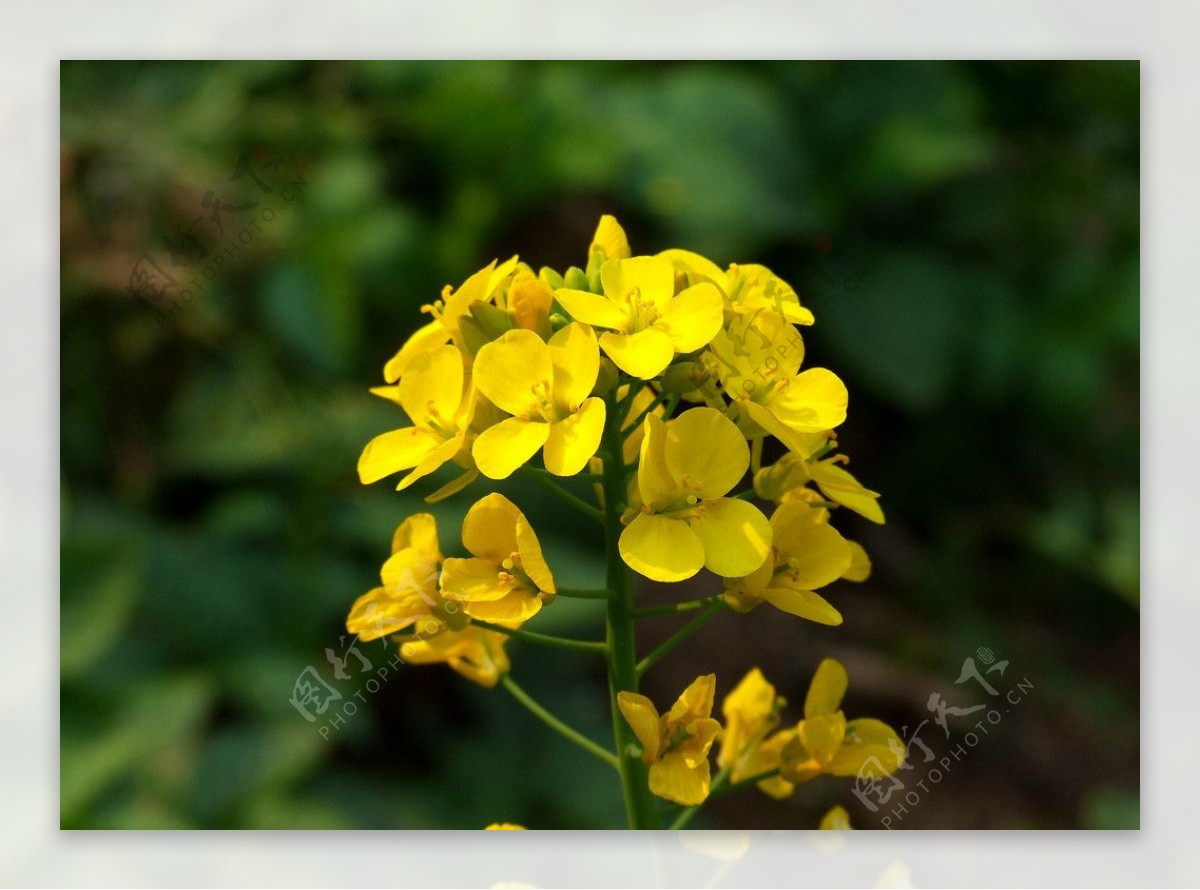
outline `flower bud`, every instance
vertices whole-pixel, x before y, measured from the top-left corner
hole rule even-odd
[[[589,290],[589,282],[586,273],[578,267],[572,266],[567,271],[564,277],[564,283],[567,288],[578,290]]]
[[[662,377],[662,387],[665,392],[682,394],[695,391],[709,379],[710,374],[707,368],[698,361],[683,361],[669,366]]]

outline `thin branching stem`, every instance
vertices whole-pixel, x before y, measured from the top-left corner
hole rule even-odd
[[[513,697],[549,727],[579,747],[600,759],[615,769],[619,769],[619,761],[615,754],[588,738],[553,715],[527,693],[507,673],[501,676],[501,683]]]
[[[471,619],[472,625],[520,639],[553,647],[573,650],[600,653],[607,653],[607,646],[605,642],[580,640],[560,637],[519,629],[509,628],[475,619]]]

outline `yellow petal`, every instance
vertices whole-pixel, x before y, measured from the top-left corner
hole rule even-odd
[[[397,485],[397,490],[403,490],[436,470],[448,461],[454,459],[463,447],[465,436],[461,433],[451,439],[447,440],[428,453]]]
[[[848,676],[843,666],[837,661],[831,658],[825,658],[819,665],[810,686],[805,702],[804,712],[806,720],[821,716],[831,715],[837,712],[848,685]]]
[[[650,699],[643,695],[627,691],[620,691],[617,697],[618,708],[633,731],[643,749],[642,761],[649,763],[656,759],[661,741],[660,720],[656,709]]]
[[[624,561],[633,569],[651,580],[670,582],[685,580],[696,574],[705,562],[704,548],[700,540],[684,521],[640,512],[624,530],[619,540],[619,550]]]
[[[429,614],[429,608],[419,595],[393,596],[384,587],[378,587],[361,596],[354,602],[346,621],[347,632],[357,635],[362,642],[369,642],[407,628]]]
[[[706,280],[712,282],[721,290],[723,294],[728,292],[727,274],[718,266],[710,260],[696,253],[680,249],[667,249],[656,255],[669,261],[677,273],[681,273],[687,276],[690,284],[695,284]]]
[[[365,447],[358,461],[358,472],[362,484],[370,484],[396,472],[414,467],[425,457],[443,443],[439,437],[420,428],[409,427],[388,432],[375,437]]]
[[[736,316],[729,322],[727,329],[713,339],[712,349],[716,359],[718,376],[732,397],[761,395],[765,386],[776,380],[791,380],[799,370],[804,356],[803,340],[795,328],[774,312],[762,309],[749,314]]]
[[[462,541],[467,550],[478,557],[499,563],[515,552],[519,552],[519,544],[516,529],[518,520],[524,516],[514,503],[500,493],[490,493],[479,500],[469,509],[462,525]]]
[[[746,441],[734,423],[714,408],[698,407],[686,411],[669,423],[664,453],[667,468],[674,479],[683,482],[688,491],[702,498],[721,498],[740,481],[749,467],[750,451]]]
[[[624,330],[629,322],[629,316],[624,306],[604,296],[584,291],[562,288],[554,292],[555,298],[574,320],[598,327]]]
[[[773,412],[773,406],[769,409],[752,401],[744,400],[738,403],[740,409],[757,425],[780,440],[790,451],[799,455],[807,455],[811,441],[811,434],[793,429],[779,419]]]
[[[509,670],[510,662],[503,650],[508,638],[503,634],[474,627],[468,627],[460,632],[449,632],[430,638],[405,642],[400,647],[400,653],[405,662],[412,664],[446,663],[457,672],[473,682],[486,687],[493,687],[501,675]]]
[[[440,578],[441,591],[444,599],[451,600],[465,604],[469,602],[494,602],[507,596],[511,588],[501,585],[498,567],[492,561],[478,557],[470,558],[449,557],[444,561]]]
[[[554,294],[548,285],[529,272],[522,272],[514,280],[507,297],[508,309],[518,327],[536,332],[541,336],[549,336],[550,330],[549,316]]]
[[[428,562],[436,564],[442,560],[435,517],[429,513],[418,513],[407,518],[398,527],[393,536],[391,551],[394,553],[405,548],[415,548]]]
[[[851,549],[851,564],[842,575],[842,579],[854,582],[862,582],[869,578],[872,566],[869,556],[861,545],[854,541],[847,541]]]
[[[669,364],[674,355],[674,348],[671,338],[663,331],[650,327],[633,334],[603,333],[600,338],[600,347],[619,368],[632,376],[648,380],[660,374]]]
[[[822,519],[826,511],[815,509],[803,501],[793,501],[779,506],[771,518],[774,534],[773,545],[781,555],[780,562],[787,564],[787,585],[808,590],[826,585],[840,578],[849,567],[852,558],[850,546],[837,530]]]
[[[438,574],[437,564],[428,560],[415,548],[404,548],[391,554],[381,568],[381,581],[388,594],[394,596],[405,596],[411,593],[419,594],[431,608],[439,603],[436,590]]]
[[[668,433],[666,424],[658,415],[652,414],[647,416],[643,422],[643,437],[637,476],[637,487],[642,503],[652,510],[676,500],[679,496],[678,485],[666,465],[665,450]]]
[[[598,396],[587,399],[575,413],[561,421],[550,424],[543,455],[545,466],[548,471],[560,476],[572,476],[581,471],[598,449],[603,434],[606,412],[604,400]]]
[[[470,643],[449,660],[451,668],[467,679],[487,688],[493,688],[501,676],[510,670],[511,665],[504,648],[510,638],[503,634],[472,627],[465,630],[463,634],[470,634]]]
[[[799,784],[809,781],[825,771],[823,766],[805,746],[802,734],[799,730],[804,726],[803,721],[798,728],[782,746],[780,757],[780,776],[790,784]]]
[[[462,401],[464,374],[462,353],[455,346],[445,345],[436,348],[429,352],[414,359],[398,385],[396,397],[414,424],[420,426],[428,424],[432,420],[447,425],[453,424]]]
[[[770,523],[758,508],[746,501],[728,498],[721,498],[707,503],[699,516],[689,521],[690,527],[702,543],[705,566],[715,574],[732,578],[748,575],[760,567],[771,550],[772,533]]]
[[[724,316],[724,299],[715,284],[701,283],[688,288],[667,302],[655,325],[672,339],[675,352],[688,353],[701,349],[712,341],[721,328]]]
[[[677,750],[683,755],[686,764],[693,767],[707,761],[711,747],[721,731],[721,725],[717,720],[710,718],[701,718],[692,722],[688,728],[692,735],[682,742]]]
[[[683,806],[695,806],[701,804],[708,797],[711,781],[710,767],[707,759],[695,766],[689,766],[681,752],[672,752],[651,764],[649,774],[649,785],[651,792],[660,797]]]
[[[798,730],[806,748],[817,762],[825,769],[829,768],[842,743],[846,728],[846,720],[841,710],[831,714],[825,714],[807,718],[801,722]]]
[[[477,467],[473,467],[466,472],[455,478],[424,498],[427,504],[437,503],[458,493],[480,477],[480,473]]]
[[[514,417],[503,421],[480,434],[476,439],[472,448],[472,454],[480,471],[491,479],[505,479],[531,458],[543,446],[549,434],[549,424],[539,421],[529,421]]]
[[[531,525],[523,514],[518,514],[515,528],[518,552],[521,558],[523,570],[542,592],[556,593],[555,583],[550,569],[543,555],[540,543]]]
[[[773,581],[775,562],[773,554],[768,554],[759,567],[747,575],[733,578],[723,578],[725,589],[725,601],[734,611],[748,612],[762,602],[766,591]]]
[[[811,590],[786,587],[776,585],[767,589],[764,594],[764,600],[782,611],[816,623],[828,626],[838,626],[844,621],[840,612],[819,595]]]
[[[837,464],[837,457],[809,464],[808,469],[814,480],[823,492],[832,500],[878,524],[884,524],[884,514],[878,503],[879,494],[864,487],[847,471]]]
[[[848,393],[844,383],[836,375],[824,368],[814,368],[803,372],[795,378],[769,402],[768,407],[777,418],[791,429],[798,432],[820,432],[833,429],[845,421],[848,402]]]
[[[846,809],[840,805],[836,805],[829,810],[822,818],[819,824],[819,830],[852,830],[848,813]]]
[[[795,737],[795,730],[783,730],[775,733],[759,746],[754,755],[742,771],[730,778],[736,781],[782,766],[782,751]],[[757,783],[756,787],[773,798],[781,800],[789,797],[794,793],[795,785],[779,775]]]
[[[601,260],[629,258],[631,254],[630,246],[625,232],[614,216],[606,214],[601,217],[589,248],[589,258],[599,253]]]
[[[548,345],[553,367],[553,379],[552,396],[554,404],[561,414],[575,411],[589,395],[594,387],[599,370],[600,356],[597,340],[590,327],[576,322],[567,325],[552,336]]]
[[[749,726],[753,726],[763,721],[772,711],[776,698],[776,689],[764,676],[759,668],[755,667],[750,670],[730,693],[722,700],[722,712],[728,721],[738,720]],[[727,736],[722,742],[730,742]]]
[[[493,823],[486,826],[484,830],[527,830],[524,826],[513,823]]]
[[[601,279],[605,295],[617,303],[626,304],[632,298],[637,301],[646,302],[661,310],[674,294],[674,270],[670,262],[657,257],[642,256],[626,259],[616,259],[605,262],[601,268]]]
[[[473,371],[474,384],[483,395],[496,406],[516,417],[541,416],[541,401],[536,391],[539,387],[545,398],[549,398],[553,384],[554,369],[549,348],[534,332],[522,329],[515,329],[506,332],[498,339],[481,347],[476,356]]]
[[[448,342],[451,334],[439,320],[434,320],[423,326],[413,333],[403,346],[387,363],[384,368],[384,377],[387,382],[393,383],[401,378],[410,364],[416,357]]]
[[[867,766],[877,779],[895,772],[903,762],[905,746],[898,735],[891,727],[879,720],[868,718],[861,718],[849,722],[846,727],[845,740],[833,759],[829,772],[839,776],[856,776]]]
[[[514,624],[526,621],[535,616],[543,606],[543,600],[533,592],[520,588],[514,587],[504,596],[496,600],[482,601],[470,601],[463,604],[463,612],[472,618],[494,624]]]
[[[773,711],[776,699],[776,690],[763,676],[757,667],[746,674],[736,687],[722,701],[722,712],[726,720],[717,762],[720,768],[732,767],[751,754],[750,745],[752,739],[764,731],[773,720]],[[733,780],[736,781],[745,775],[752,775],[752,773],[744,773]]]
[[[668,713],[667,718],[669,726],[686,725],[692,721],[708,717],[712,711],[715,695],[715,674],[700,675],[683,691]]]

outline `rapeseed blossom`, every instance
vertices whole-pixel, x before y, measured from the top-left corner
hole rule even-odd
[[[552,600],[556,590],[553,576],[543,556],[538,538],[522,512],[502,494],[494,493],[486,496],[472,506],[463,522],[462,543],[473,556],[469,558],[448,558],[444,560],[441,579],[441,592],[460,603],[464,613],[472,618],[495,623],[522,622],[536,615],[546,601]]]
[[[632,728],[643,749],[641,758],[649,767],[649,788],[655,795],[685,806],[698,805],[706,799],[710,791],[711,775],[708,753],[720,730],[720,723],[711,717],[715,691],[715,674],[700,676],[687,687],[667,713],[660,715],[650,699],[640,694],[624,691],[618,695],[617,703],[622,715]]]
[[[679,581],[694,576],[703,566],[722,576],[737,577],[754,572],[771,550],[771,525],[759,509],[746,501],[725,497],[747,472],[750,458],[748,445],[736,426],[715,408],[692,408],[668,423],[653,415],[646,416],[637,480],[641,506],[621,535],[619,546],[622,558],[634,570],[655,581]]]
[[[784,697],[753,665],[721,702],[721,721],[712,717],[718,680],[711,672],[697,677],[664,714],[639,689],[644,674],[706,622],[765,604],[832,629],[843,621],[826,590],[839,581],[866,581],[872,570],[866,550],[834,528],[843,508],[882,524],[879,496],[851,475],[836,432],[847,416],[850,395],[831,369],[806,367],[802,333],[817,320],[792,286],[768,267],[751,262],[724,265],[682,248],[637,256],[615,217],[601,218],[580,267],[536,269],[517,257],[492,261],[421,309],[432,318],[393,353],[374,392],[402,408],[408,423],[371,438],[357,464],[364,485],[401,473],[397,488],[419,490],[430,504],[471,491],[473,502],[461,520],[462,551],[445,555],[433,514],[416,512],[397,526],[378,584],[354,601],[345,626],[361,643],[391,637],[406,665],[444,664],[479,686],[502,688],[548,728],[615,769],[620,778],[629,828],[655,828],[661,824],[661,798],[680,806],[671,825],[682,828],[710,795],[751,785],[780,799],[816,775],[886,774],[900,766],[899,737],[880,720],[846,719],[839,707],[848,682],[841,664],[826,658],[815,673],[799,723],[783,725]],[[537,703],[517,682],[507,650],[512,643],[567,648],[602,659],[609,686],[614,743],[595,742]],[[603,588],[577,588],[551,571],[537,528],[581,526],[602,535],[605,560]],[[570,638],[550,634],[541,610],[558,597],[585,597],[604,607],[603,626]],[[640,608],[636,577],[671,584],[694,578],[704,569],[720,580],[720,594]],[[695,616],[650,652],[638,652],[635,621],[675,613]],[[525,479],[558,498],[569,520],[526,498]],[[846,810],[834,806],[821,821],[821,828],[849,828]],[[478,489],[513,476],[504,493]],[[492,823],[488,830],[521,830],[516,823]]]

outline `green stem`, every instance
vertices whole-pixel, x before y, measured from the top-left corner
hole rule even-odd
[[[568,598],[591,599],[610,599],[612,592],[606,588],[602,589],[581,589],[556,587],[556,595]]]
[[[726,606],[723,599],[712,604],[698,616],[672,635],[637,664],[636,669],[639,678],[662,658],[669,653],[678,645],[710,620]]]
[[[489,623],[476,619],[471,619],[470,623],[475,626],[516,638],[549,646],[580,651],[606,653],[608,648],[606,643],[571,639],[553,636],[520,629],[515,629]]]
[[[750,500],[757,496],[754,488],[751,487],[731,496],[736,499]]]
[[[634,609],[632,615],[636,618],[673,614],[700,609],[724,599],[722,595],[716,595],[682,602],[670,605]]]
[[[607,604],[606,627],[610,705],[628,827],[632,829],[655,829],[659,827],[659,819],[649,787],[647,767],[641,762],[635,735],[616,705],[619,692],[637,692],[638,684],[632,603],[633,592],[631,575],[620,555],[618,544],[622,529],[620,518],[626,506],[628,486],[622,455],[622,429],[614,392],[609,394],[602,447],[610,456],[603,461],[604,475],[603,483],[607,586],[613,593]]]
[[[602,760],[614,768],[619,769],[618,759],[615,754],[601,746],[558,719],[532,698],[507,673],[501,676],[501,682],[511,695],[548,726],[570,741]]]
[[[576,495],[572,494],[551,479],[550,475],[531,467],[522,467],[520,471],[528,478],[533,480],[575,509],[592,519],[600,523],[604,523],[604,514],[597,508]]]
[[[669,830],[678,830],[684,828],[701,809],[701,805],[696,805],[683,810],[671,825]],[[720,792],[727,781],[730,774],[730,767],[725,767],[714,778],[710,788],[709,797]]]

